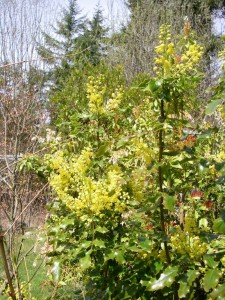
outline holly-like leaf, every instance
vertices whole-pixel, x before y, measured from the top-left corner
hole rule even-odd
[[[225,284],[221,284],[223,285],[220,285],[209,295],[213,298],[211,299],[224,300],[225,298]]]
[[[83,241],[81,245],[81,247],[86,249],[90,247],[92,243],[92,241]]]
[[[198,271],[194,270],[188,270],[187,275],[187,281],[189,286],[193,285],[192,284],[195,280],[200,274]]]
[[[123,255],[124,253],[122,251],[116,250],[112,250],[114,251],[110,251],[105,257],[105,261],[107,261],[111,259],[113,260],[114,259],[120,264],[121,264],[125,263],[125,259]]]
[[[185,298],[188,293],[190,292],[190,287],[191,289],[192,284],[199,275],[199,272],[195,270],[188,270],[187,274],[185,276],[187,277],[183,280],[179,281],[180,284],[178,292],[179,298]]]
[[[190,289],[190,286],[186,283],[188,282],[181,281],[180,284],[178,292],[179,299],[181,298],[185,298],[188,293]]]
[[[105,244],[104,241],[97,239],[93,241],[93,244],[98,247],[101,248],[105,248]]]
[[[207,292],[211,289],[215,288],[218,284],[220,276],[220,271],[217,269],[209,269],[205,274],[203,281],[203,286],[205,291]]]
[[[115,254],[115,260],[120,264],[126,263],[125,262],[125,260],[122,252],[120,251],[115,251],[114,256]]]
[[[215,220],[213,226],[213,230],[219,233],[225,233],[225,221],[221,218],[219,218]]]
[[[208,115],[210,115],[215,112],[218,106],[222,103],[223,99],[216,99],[218,100],[214,100],[209,103],[206,108],[205,113]]]
[[[95,229],[96,232],[104,233],[103,234],[108,232],[109,231],[106,227],[102,226],[97,226]]]
[[[140,248],[148,252],[151,252],[152,246],[151,248],[152,245],[151,240],[150,242],[147,238],[146,240],[140,242],[139,244]]]
[[[162,81],[158,80],[151,79],[151,80],[143,82],[141,85],[138,86],[144,91],[147,91],[153,93],[158,90],[161,85],[162,85]]]
[[[214,260],[211,256],[207,255],[205,255],[204,258],[204,263],[210,267],[211,268],[216,268],[218,264],[218,262],[214,261]]]
[[[166,195],[165,194],[164,201],[164,207],[169,210],[173,212],[174,212],[175,208],[176,196]]]
[[[168,287],[172,285],[178,272],[179,267],[177,266],[173,267],[169,267],[161,274],[159,279],[153,279],[149,282],[148,282],[147,286],[147,290],[152,291],[154,291],[162,289],[165,287]]]
[[[88,269],[91,265],[91,259],[90,255],[86,255],[85,257],[81,258],[79,262],[80,262],[80,266],[82,270],[84,270]]]

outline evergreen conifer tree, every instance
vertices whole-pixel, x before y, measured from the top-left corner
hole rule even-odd
[[[68,75],[73,64],[74,58],[77,55],[78,49],[77,41],[84,31],[85,18],[81,16],[81,12],[77,4],[77,0],[69,0],[68,7],[62,11],[62,16],[61,20],[57,21],[56,26],[52,27],[53,29],[53,35],[43,33],[44,39],[44,45],[38,45],[38,52],[42,59],[44,59],[49,64],[50,68],[49,76],[53,82],[56,88],[61,88],[65,79]]]

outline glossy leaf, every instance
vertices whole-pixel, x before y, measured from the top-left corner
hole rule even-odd
[[[218,284],[220,276],[220,271],[217,269],[209,269],[205,274],[203,281],[203,286],[205,291],[207,292],[211,289],[215,288]]]
[[[217,262],[213,259],[214,258],[208,255],[205,255],[204,258],[204,263],[210,267],[211,268],[216,268],[218,264],[218,262]]]
[[[105,248],[105,244],[104,241],[96,239],[96,240],[93,241],[93,244],[98,247],[101,248]]]
[[[220,285],[212,292],[210,296],[214,299],[220,300],[224,300],[225,298],[225,284],[221,284],[223,285]]]
[[[151,241],[150,241],[146,239],[146,240],[140,242],[139,244],[140,248],[148,252],[152,251],[151,250],[151,243],[152,245]]]
[[[55,261],[53,264],[52,272],[53,278],[54,281],[57,282],[59,281],[61,272],[61,266],[59,261]]]
[[[200,274],[198,271],[194,270],[188,270],[187,275],[187,282],[190,287],[192,284]]]
[[[219,233],[225,233],[225,221],[221,218],[219,218],[215,220],[213,226],[213,230]]]
[[[125,263],[125,259],[122,252],[120,251],[115,251],[114,256],[115,254],[115,260],[120,264],[121,264]]]
[[[80,262],[80,267],[83,271],[84,270],[88,269],[91,265],[91,259],[90,255],[86,255],[85,257],[81,258],[79,262]]]
[[[179,288],[178,293],[179,298],[185,298],[188,293],[190,289],[190,286],[186,283],[188,282],[185,282],[181,281],[180,284]]]
[[[187,294],[188,294],[193,283],[199,275],[199,272],[195,270],[188,270],[188,271],[185,277],[187,277],[183,280],[179,281],[180,284],[178,292],[179,298],[185,298]]]
[[[165,287],[168,287],[172,285],[174,281],[176,276],[177,276],[179,267],[177,266],[175,267],[169,267],[160,275],[159,279],[154,279],[150,281],[147,285],[147,290],[152,291],[154,291],[162,289]]]
[[[96,232],[104,233],[103,234],[108,232],[109,231],[106,227],[102,226],[97,226],[95,229]]]

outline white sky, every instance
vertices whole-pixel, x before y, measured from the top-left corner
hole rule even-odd
[[[128,18],[128,11],[124,3],[126,1],[124,0],[77,0],[78,7],[82,10],[82,14],[87,14],[88,17],[91,17],[94,11],[94,9],[97,7],[98,3],[104,12],[104,15],[106,19],[106,23],[111,26],[110,27],[115,29],[119,27],[119,25],[123,22],[125,23]],[[57,11],[60,11],[61,8],[66,6],[68,4],[68,0],[53,0],[53,4]]]
[[[77,2],[80,8],[86,13],[88,13],[88,15],[91,15],[94,10],[95,6],[96,7],[99,3],[101,7],[105,12],[108,12],[108,1],[106,0],[77,0]]]

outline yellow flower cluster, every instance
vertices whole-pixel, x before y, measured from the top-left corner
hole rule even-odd
[[[120,87],[116,88],[114,92],[111,95],[110,99],[105,99],[106,97],[106,87],[105,83],[106,79],[103,75],[99,75],[96,79],[92,76],[89,77],[89,81],[87,85],[87,97],[89,100],[88,104],[90,112],[100,114],[98,115],[107,114],[107,112],[110,112],[116,110],[119,106],[122,100],[123,95],[123,91],[122,87]]]
[[[196,66],[199,62],[203,54],[203,47],[202,47],[195,42],[193,43],[188,43],[186,44],[180,57],[180,62],[176,64],[176,70],[182,74],[184,74],[189,71],[196,71]]]
[[[155,65],[154,69],[157,75],[163,75],[165,76],[171,74],[184,74],[191,71],[196,71],[195,67],[199,62],[203,54],[203,48],[194,41],[192,42],[186,42],[184,46],[176,47],[174,43],[171,39],[170,26],[166,25],[162,25],[160,29],[159,41],[159,45],[157,46],[155,50],[157,54],[155,61],[156,67]]]
[[[122,192],[122,182],[123,182],[121,174],[117,173],[117,171],[111,171],[107,173],[107,178],[103,179],[95,180],[89,177],[84,177],[77,189],[78,193],[78,197],[75,199],[69,198],[65,200],[66,205],[72,210],[76,212],[78,216],[85,220],[89,218],[87,217],[93,214],[98,216],[103,217],[106,210],[113,210],[122,213],[126,207],[126,203],[121,201],[122,197],[124,201],[127,195]]]
[[[112,93],[111,97],[107,102],[106,106],[106,110],[113,111],[118,108],[121,102],[123,95],[123,91],[122,87],[115,89],[115,91],[116,92]]]
[[[155,64],[157,65],[154,69],[158,75],[160,72],[160,67],[163,74],[167,74],[173,63],[172,58],[173,58],[175,49],[174,48],[174,44],[171,40],[170,26],[166,25],[162,25],[160,28],[159,43],[155,50],[158,55],[155,60]]]
[[[176,232],[172,235],[171,240],[171,244],[173,249],[178,253],[182,255],[186,255],[190,256],[190,258],[197,260],[203,256],[207,251],[207,244],[201,241],[201,240],[199,236],[199,229],[197,225],[196,221],[193,215],[189,214],[185,219],[184,230],[181,229],[180,226],[175,226]]]
[[[153,159],[152,157],[153,153],[152,149],[150,149],[146,143],[141,140],[137,139],[134,139],[133,142],[135,154],[136,157],[146,164],[150,164]]]
[[[215,158],[216,162],[219,162],[220,163],[225,161],[225,151],[220,151],[216,156],[215,154],[214,160]]]
[[[142,202],[144,199],[145,201],[145,194],[146,190],[148,187],[149,183],[149,179],[148,174],[149,176],[149,171],[144,167],[139,167],[134,170],[131,175],[131,183],[130,181],[131,186],[134,196],[135,200],[139,201],[137,202]]]
[[[51,162],[51,165],[54,170],[51,176],[50,183],[54,190],[59,200],[63,201],[66,205],[69,208],[77,214],[82,219],[87,221],[92,214],[103,217],[106,210],[113,210],[120,213],[124,212],[129,195],[125,192],[123,190],[124,181],[122,172],[118,166],[112,166],[107,172],[106,176],[97,180],[88,175],[87,172],[90,165],[93,154],[92,149],[87,148],[82,151],[80,156],[68,159],[63,156],[62,150],[55,154]]]
[[[89,104],[88,102],[90,112],[95,113],[102,114],[104,110],[104,95],[106,91],[106,87],[104,84],[104,79],[105,79],[103,75],[99,75],[96,79],[92,76],[89,77],[89,81],[87,85],[87,96],[89,100]]]
[[[72,162],[71,171],[73,171],[73,173],[79,176],[83,175],[87,170],[89,166],[90,165],[92,160],[91,159],[93,156],[93,152],[91,148],[86,148],[82,150],[81,154],[77,159],[76,157],[72,159]]]

